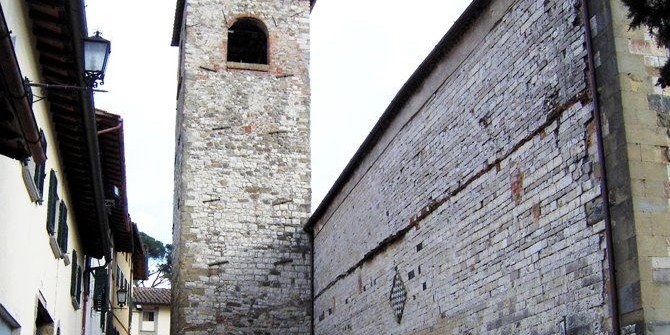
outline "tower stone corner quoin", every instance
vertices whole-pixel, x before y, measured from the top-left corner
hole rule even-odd
[[[172,334],[311,334],[311,240],[302,228],[310,213],[310,179],[309,110],[310,98],[309,75],[309,14],[314,1],[251,1],[235,0],[201,1],[178,0],[172,44],[180,48],[176,130],[174,213],[173,231]]]

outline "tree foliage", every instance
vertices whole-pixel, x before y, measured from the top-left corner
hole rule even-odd
[[[642,27],[646,27],[651,35],[655,38],[659,47],[670,48],[670,0],[622,0],[628,9],[628,18],[631,19],[630,28],[635,29]],[[660,71],[660,77],[657,83],[664,88],[670,85],[670,59],[668,59]]]
[[[141,237],[145,245],[149,259],[154,261],[150,268],[149,279],[146,281],[138,281],[137,285],[144,287],[148,285],[148,287],[156,287],[164,284],[169,283],[172,271],[172,266],[171,262],[172,254],[172,244],[166,244],[142,232],[140,232]]]
[[[172,261],[171,263],[172,255],[172,245],[170,244],[166,244],[165,247],[165,261],[157,266],[159,272],[168,280],[170,279],[172,272]]]
[[[143,232],[140,232],[140,235],[145,245],[149,258],[157,259],[161,259],[165,256],[166,252],[165,245],[161,241],[157,240]]]

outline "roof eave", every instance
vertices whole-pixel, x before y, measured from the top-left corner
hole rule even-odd
[[[71,91],[51,90],[48,95],[49,108],[65,178],[69,187],[74,215],[84,253],[95,258],[105,257],[111,259],[110,233],[105,209],[99,151],[94,112],[92,90]],[[85,6],[83,0],[55,0],[48,2],[37,0],[26,0],[36,42],[36,49],[42,74],[41,79],[49,84],[63,84],[71,86],[87,87],[84,78],[83,53],[83,39],[86,34]]]
[[[103,185],[105,187],[105,197],[115,202],[108,217],[108,222],[114,243],[114,247],[116,251],[132,253],[134,249],[133,229],[131,223],[128,212],[126,181],[123,119],[118,115],[98,109],[96,111],[96,127],[101,130],[97,131],[98,138],[99,150],[101,158],[101,167],[103,178]],[[112,194],[112,189],[113,185],[117,187],[119,191],[118,198],[113,198],[117,195]]]
[[[90,161],[91,173],[93,180],[93,188],[95,203],[95,212],[101,240],[102,253],[108,260],[112,260],[110,238],[110,233],[104,200],[104,196],[101,167],[100,166],[100,156],[96,122],[93,110],[94,108],[92,91],[88,91],[87,96],[81,95],[80,101],[85,133],[85,137]],[[83,0],[68,0],[71,18],[72,35],[76,53],[76,65],[78,76],[78,86],[87,86],[84,80],[83,47],[83,37],[87,35],[85,11],[85,5]]]
[[[132,257],[133,263],[133,278],[140,280],[148,280],[148,258],[145,246],[140,235],[139,230],[136,224],[132,222],[134,245],[134,249]]]
[[[2,7],[0,5],[0,68],[6,81],[6,89],[10,96],[7,101],[13,106],[15,122],[11,122],[12,131],[22,135],[22,138],[16,139],[16,143],[10,150],[12,153],[12,158],[19,159],[24,159],[31,156],[37,164],[43,163],[46,159],[46,154],[42,143],[39,129],[31,106],[32,102],[30,98],[30,94],[26,91],[19,65],[11,38],[11,32],[7,25]]]

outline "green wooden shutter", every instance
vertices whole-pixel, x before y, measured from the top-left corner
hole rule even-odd
[[[71,284],[70,291],[71,297],[76,297],[76,293],[77,289],[76,290],[77,280],[77,266],[78,268],[77,254],[76,250],[73,249],[72,254]]]
[[[106,319],[106,312],[104,311],[102,311],[100,317],[100,329],[105,329]],[[111,320],[108,321],[111,322]]]
[[[77,269],[77,280],[75,297],[76,297],[77,304],[80,304],[81,300],[82,284],[82,270],[81,266],[78,266]]]
[[[57,190],[57,178],[55,173],[52,169],[50,172],[49,190],[49,194],[47,214],[47,222],[46,226],[47,232],[52,236],[55,232],[55,226],[56,204],[58,199]]]
[[[62,200],[60,203],[59,213],[58,236],[57,238],[58,244],[63,254],[67,253],[68,236],[67,213],[67,207]]]
[[[116,278],[115,276],[116,281],[115,285],[117,289],[120,288],[120,279],[122,274],[120,268],[120,267],[117,263],[116,268]]]
[[[36,164],[35,169],[34,177],[34,181],[38,191],[39,198],[38,203],[42,204],[44,184],[45,174],[45,162],[40,164]],[[46,138],[43,130],[40,128],[39,136],[41,144],[46,156],[47,145]]]
[[[107,303],[107,280],[108,274],[106,269],[96,269],[94,272],[95,284],[94,282],[93,305],[94,310],[101,312],[106,311]]]
[[[38,191],[38,198],[40,199],[36,200],[40,203],[42,202],[45,176],[45,163],[41,163],[43,164],[37,164],[35,165],[34,178],[34,182]]]

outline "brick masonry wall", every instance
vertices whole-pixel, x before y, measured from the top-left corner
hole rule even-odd
[[[604,233],[591,97],[587,84],[586,50],[579,10],[574,1],[499,0],[487,7],[399,112],[380,139],[314,227],[315,301],[315,334],[503,334],[522,333],[545,334],[604,334],[610,330]],[[399,323],[389,298],[396,275],[401,279],[407,295]]]
[[[175,256],[174,260],[172,334],[305,334],[310,332],[311,247],[309,237],[300,229],[310,212],[309,100],[309,1],[279,1],[188,0],[186,4],[181,41],[180,82],[176,136],[174,234]],[[226,62],[227,29],[238,17],[252,17],[262,21],[269,32],[269,67],[234,66]]]

